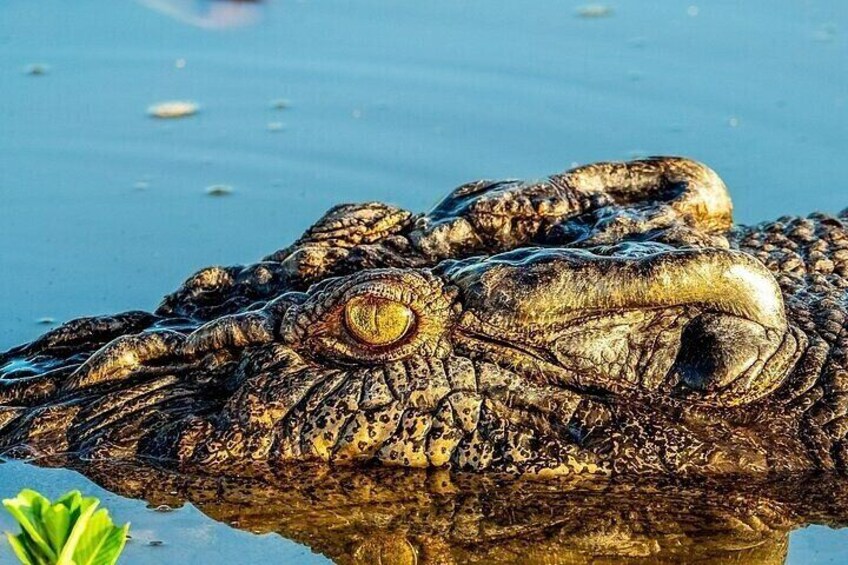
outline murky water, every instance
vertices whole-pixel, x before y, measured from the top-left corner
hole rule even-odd
[[[37,336],[52,320],[152,306],[198,267],[251,261],[292,240],[328,207],[340,201],[383,199],[414,210],[425,209],[449,188],[476,177],[539,177],[583,162],[661,153],[688,154],[719,170],[733,192],[737,221],[750,222],[816,210],[835,212],[848,205],[848,3],[836,1],[663,1],[617,0],[589,10],[577,2],[434,1],[414,4],[375,0],[230,3],[218,1],[80,2],[5,0],[0,10],[0,350]],[[0,465],[0,495],[10,495],[26,485],[54,495],[75,486],[102,496],[120,520],[132,520],[134,537],[126,553],[126,563],[191,562],[321,562],[304,546],[274,534],[256,535],[218,523],[189,505],[167,514],[148,510],[143,503],[108,493],[71,471],[45,470],[14,463]],[[790,535],[789,563],[844,562],[847,533],[815,526]],[[173,100],[194,101],[200,111],[180,120],[157,120],[147,115],[150,105]]]

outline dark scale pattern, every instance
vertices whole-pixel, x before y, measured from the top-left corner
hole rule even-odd
[[[203,268],[162,301],[155,313],[135,312],[70,321],[33,342],[0,355],[0,453],[28,458],[75,451],[91,459],[146,457],[187,470],[237,476],[258,465],[280,470],[295,463],[441,468],[482,473],[530,475],[713,475],[848,469],[848,235],[848,215],[782,219],[752,227],[733,227],[730,197],[721,179],[705,165],[684,158],[664,157],[629,162],[588,164],[537,182],[479,181],[458,187],[426,214],[415,214],[383,203],[344,204],[331,209],[297,241],[251,265]]]
[[[816,213],[806,218],[785,218],[736,231],[739,247],[765,263],[775,273],[784,295],[789,317],[803,330],[810,340],[811,348],[789,381],[803,384],[797,388],[804,392],[794,403],[803,408],[802,434],[819,464],[826,468],[848,468],[848,354],[848,234],[848,224],[845,210],[839,218]]]

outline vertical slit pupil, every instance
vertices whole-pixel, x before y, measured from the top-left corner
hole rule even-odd
[[[414,320],[414,314],[408,306],[399,302],[379,297],[369,296],[358,296],[349,300],[345,307],[345,324],[349,332],[358,340],[369,345],[390,345],[406,336]]]

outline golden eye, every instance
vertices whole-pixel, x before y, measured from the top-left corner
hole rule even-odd
[[[374,346],[386,346],[398,341],[407,335],[415,320],[415,316],[411,309],[403,304],[392,300],[370,296],[358,296],[349,300],[345,306],[345,326],[355,338],[363,343]]]

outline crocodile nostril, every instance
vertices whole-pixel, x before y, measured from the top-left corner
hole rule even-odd
[[[769,342],[762,325],[735,316],[714,314],[705,314],[694,319],[684,330],[681,337],[681,346],[674,368],[680,381],[690,388],[698,391],[713,392],[723,389],[738,379],[756,364],[760,357],[760,353]]]

